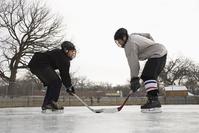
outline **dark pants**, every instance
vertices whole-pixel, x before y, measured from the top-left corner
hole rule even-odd
[[[47,86],[46,97],[45,95],[44,102],[46,102],[48,100],[52,100],[53,99],[56,103],[58,101],[61,89],[62,83],[60,79],[56,80],[56,81],[52,83]]]
[[[31,72],[37,76],[44,85],[45,86],[47,86],[46,96],[45,94],[44,102],[46,102],[48,100],[52,100],[52,99],[56,102],[58,101],[59,97],[62,84],[62,83],[59,77],[56,73],[51,67],[46,67],[48,68],[40,69],[30,69]]]
[[[165,66],[166,62],[167,55],[162,56],[164,57],[156,58],[152,58],[148,59],[148,61],[146,63],[142,73],[141,78],[144,82],[147,80],[157,80],[158,76],[161,72]]]
[[[164,57],[156,58],[152,58],[148,59],[148,61],[146,63],[142,73],[141,78],[144,82],[148,80],[157,80],[158,76],[161,72],[165,66],[166,62],[167,55],[162,56]],[[155,90],[149,91],[147,92],[148,94],[153,96],[157,96],[157,93],[159,93],[159,90],[157,89]]]

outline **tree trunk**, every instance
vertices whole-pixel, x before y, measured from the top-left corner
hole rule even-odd
[[[11,75],[9,81],[8,92],[7,96],[8,95],[12,96],[17,95],[17,88],[15,84],[16,84],[15,81],[16,81],[16,77],[17,69],[13,69],[11,72]]]

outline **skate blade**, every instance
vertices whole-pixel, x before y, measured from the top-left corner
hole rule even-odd
[[[47,110],[42,110],[41,113],[48,114],[63,114],[64,112],[64,110],[56,110],[52,111],[52,109],[45,109]]]
[[[149,109],[141,109],[141,112],[144,113],[161,113],[162,112],[161,108],[151,108]]]

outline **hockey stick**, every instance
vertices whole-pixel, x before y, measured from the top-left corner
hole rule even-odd
[[[74,96],[82,103],[89,109],[93,112],[98,113],[102,113],[103,111],[103,109],[99,109],[95,110],[91,108],[83,101],[79,98],[76,94],[72,93],[73,97]]]
[[[132,90],[131,90],[128,95],[127,97],[121,106],[117,108],[107,109],[103,109],[103,112],[106,113],[113,113],[121,111],[123,107],[129,98],[132,93]]]
[[[98,113],[103,113],[101,112],[108,113],[113,113],[121,111],[123,107],[129,98],[132,93],[132,90],[131,90],[128,95],[126,99],[123,104],[119,107],[118,108],[114,108],[104,109],[106,108],[102,109],[97,109],[95,110],[91,108],[84,102],[75,94],[72,95],[74,96],[82,103],[93,112]]]

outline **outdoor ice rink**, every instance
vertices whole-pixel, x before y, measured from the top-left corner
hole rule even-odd
[[[162,105],[162,113],[140,113],[140,106],[124,106],[121,112],[115,113],[94,113],[84,106],[72,107],[65,107],[65,111],[64,114],[42,114],[40,107],[9,108],[0,108],[0,133],[199,133],[199,105]],[[109,108],[113,108],[113,106],[90,106],[94,109]]]

